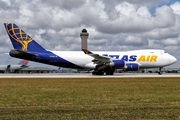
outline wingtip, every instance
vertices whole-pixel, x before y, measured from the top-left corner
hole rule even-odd
[[[82,49],[82,51],[86,54],[92,54],[92,52],[90,52],[90,51],[86,49]]]

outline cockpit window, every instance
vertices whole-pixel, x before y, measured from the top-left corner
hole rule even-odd
[[[167,53],[165,50],[164,53]]]

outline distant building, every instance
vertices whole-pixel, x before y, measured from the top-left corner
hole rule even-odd
[[[51,73],[52,69],[50,68],[38,67],[34,67],[32,68],[25,68],[21,70],[19,70],[19,73]]]

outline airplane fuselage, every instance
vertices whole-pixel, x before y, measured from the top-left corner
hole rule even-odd
[[[126,61],[125,62],[127,63],[132,62],[138,63],[140,68],[151,68],[162,67],[167,66],[173,64],[176,60],[177,59],[167,53],[163,50],[135,50],[133,51],[122,52],[118,52],[98,51],[93,51],[96,53],[103,56],[110,57],[113,59]],[[92,61],[94,58],[85,54],[81,51],[45,51],[43,52],[30,52],[30,53],[38,55],[37,57],[29,58],[29,59],[30,60],[38,62],[56,66],[61,67],[73,68],[77,68],[94,69],[96,65]],[[28,59],[28,58],[25,56],[21,56],[23,57],[19,57],[17,58]],[[16,57],[18,56],[15,56],[10,53],[10,54],[12,57]]]

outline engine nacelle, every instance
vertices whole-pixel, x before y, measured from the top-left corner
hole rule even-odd
[[[119,69],[124,68],[125,64],[125,62],[121,60],[113,60],[115,61],[105,64],[108,66],[116,68],[114,69]]]
[[[139,65],[136,63],[127,63],[125,67],[126,70],[129,71],[137,71],[139,69]]]

